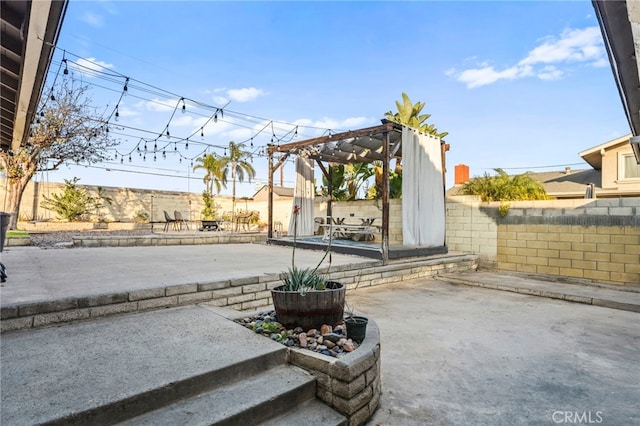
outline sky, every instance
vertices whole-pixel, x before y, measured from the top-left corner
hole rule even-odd
[[[90,1],[70,0],[45,87],[45,94],[55,79],[76,77],[88,85],[95,109],[110,115],[110,135],[119,141],[112,160],[91,166],[69,164],[54,172],[40,173],[33,179],[58,183],[78,176],[80,184],[196,192],[204,191],[203,170],[193,170],[194,159],[207,152],[222,155],[229,141],[245,142],[256,170],[256,181],[238,183],[237,196],[252,196],[256,188],[268,182],[265,147],[272,140],[282,143],[379,124],[386,111],[396,111],[395,103],[406,92],[413,102],[426,102],[423,111],[440,132],[448,132],[447,187],[453,186],[454,165],[467,164],[473,177],[500,167],[511,173],[589,168],[577,153],[630,132],[591,1],[496,1],[346,2]],[[287,162],[282,175],[275,174],[276,183],[293,186],[294,164]],[[232,195],[230,183],[220,194]],[[70,74],[62,73],[66,63]]]

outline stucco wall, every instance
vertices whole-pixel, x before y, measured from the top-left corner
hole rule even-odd
[[[164,209],[173,217],[175,210],[181,211],[183,215],[191,220],[200,220],[203,207],[202,194],[172,191],[150,190],[130,188],[102,187],[103,195],[112,199],[112,204],[105,203],[104,207],[90,219],[95,220],[99,217],[108,222],[123,222],[134,221],[138,212],[145,212],[153,222],[164,222]],[[51,197],[52,194],[62,194],[65,184],[57,183],[45,183],[32,181],[28,184],[22,199],[20,211],[20,219],[25,221],[42,220],[58,220],[56,213],[40,206],[44,196]],[[257,210],[260,214],[260,222],[266,223],[268,216],[267,201],[252,201],[238,198],[236,202],[236,210]],[[274,201],[274,221],[280,221],[288,224],[292,203],[291,199],[282,198]],[[214,202],[219,206],[217,212],[221,214],[232,210],[232,198],[228,196],[214,196]],[[5,182],[3,178],[0,182],[0,196],[3,201],[3,211],[5,211],[7,202]],[[98,186],[77,185],[86,189],[92,197],[98,197]]]

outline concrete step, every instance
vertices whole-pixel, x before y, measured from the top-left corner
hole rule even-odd
[[[304,371],[289,365],[272,368],[244,380],[230,383],[226,385],[178,402],[124,422],[120,425],[152,426],[195,425],[255,425],[295,408],[304,402],[315,399],[315,379]],[[340,415],[325,405],[325,410],[336,417]]]
[[[316,399],[312,399],[277,417],[264,422],[260,423],[261,426],[298,426],[302,425],[309,426],[343,426],[348,424],[347,419],[343,416]]]
[[[281,345],[248,332],[242,327],[204,307],[189,306],[100,319],[50,328],[3,334],[1,347],[2,373],[2,423],[16,426],[48,423],[69,425],[108,424],[126,420],[181,400],[227,387],[229,383],[241,381],[286,364],[286,349]],[[309,384],[303,384],[306,399]],[[272,387],[274,396],[280,384]],[[239,397],[234,403],[243,403]],[[290,373],[299,376],[300,372]],[[268,387],[262,391],[267,394]]]

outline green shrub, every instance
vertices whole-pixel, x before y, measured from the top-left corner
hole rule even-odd
[[[88,216],[93,211],[101,206],[101,200],[91,197],[86,189],[77,186],[78,177],[71,180],[65,180],[65,186],[62,194],[52,194],[51,197],[43,196],[44,200],[40,203],[41,207],[54,211],[60,219],[65,219],[69,221],[78,221]]]

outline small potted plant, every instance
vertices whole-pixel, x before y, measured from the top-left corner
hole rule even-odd
[[[327,280],[326,276],[317,271],[331,250],[331,238],[322,258],[315,268],[300,268],[296,266],[295,257],[297,230],[297,218],[300,212],[300,207],[296,204],[293,209],[294,221],[294,229],[292,257],[291,266],[281,276],[283,285],[277,287],[272,290],[272,298],[278,321],[286,327],[301,327],[306,330],[314,328],[318,329],[324,324],[335,326],[343,320],[346,288],[342,283]]]
[[[366,330],[368,322],[368,318],[362,316],[354,315],[354,310],[352,306],[347,305],[346,314],[344,320],[345,325],[347,330],[347,337],[358,343],[362,343],[366,336]]]

